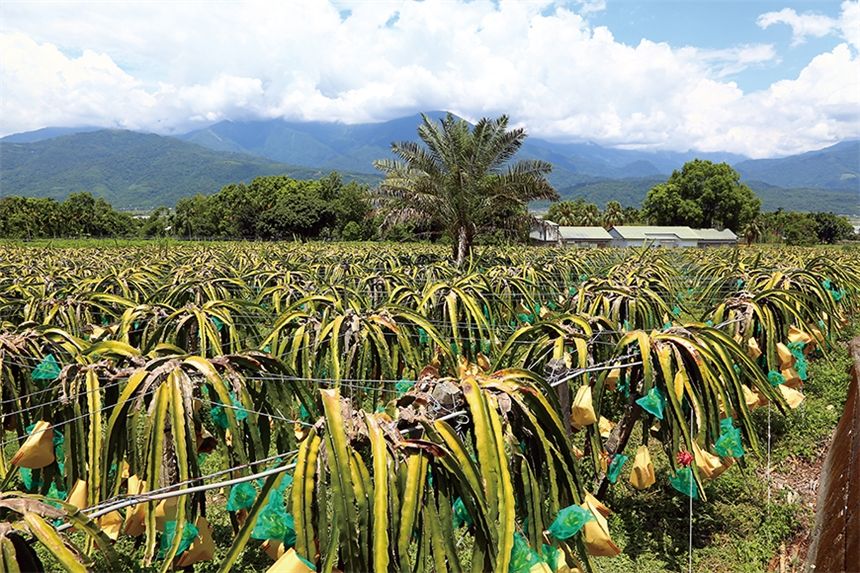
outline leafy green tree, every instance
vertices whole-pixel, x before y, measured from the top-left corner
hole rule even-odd
[[[557,199],[557,194],[545,177],[552,170],[549,163],[536,160],[512,161],[527,135],[523,129],[508,130],[508,117],[504,115],[494,120],[483,118],[471,129],[468,123],[449,114],[439,124],[435,123],[425,116],[417,132],[424,146],[416,142],[393,143],[392,150],[399,160],[379,160],[373,164],[386,175],[379,187],[379,193],[394,219],[437,219],[444,223],[447,233],[453,240],[453,259],[461,266],[469,255],[478,229],[476,223],[490,209],[527,204],[528,200]]]
[[[355,182],[351,182],[338,188],[333,198],[330,200],[332,209],[334,213],[337,227],[343,230],[348,223],[353,222],[360,225],[368,218],[372,210],[370,198],[370,193],[368,187]]]
[[[174,215],[173,234],[186,238],[197,237],[209,238],[219,236],[219,226],[214,205],[215,201],[209,197],[198,194],[191,197],[182,198],[177,202]]]
[[[818,241],[818,227],[814,217],[806,213],[799,213],[791,212],[785,214],[782,230],[782,238],[787,244],[804,246],[815,245]]]
[[[61,205],[52,199],[11,196],[0,199],[0,236],[9,238],[26,239],[56,237],[63,236],[65,223],[61,210]]]
[[[256,224],[256,235],[265,239],[276,239],[290,237],[312,238],[318,236],[334,223],[335,215],[329,204],[321,195],[319,186],[311,182],[301,182],[311,184],[299,185],[288,185],[278,189],[270,206],[259,213]]]
[[[140,231],[143,236],[148,238],[165,236],[170,232],[171,222],[170,214],[167,208],[163,207],[159,207],[151,211],[146,219],[144,219],[141,225]]]
[[[71,193],[62,205],[62,209],[63,215],[68,225],[69,236],[80,236],[82,235],[93,236],[95,231],[96,203],[95,199],[90,193]]]
[[[137,226],[133,218],[128,214],[115,211],[103,198],[96,199],[88,193],[73,193],[64,203],[58,203],[52,199],[17,197],[8,197],[0,200],[0,236],[25,239],[90,236],[97,237],[120,236],[130,236],[136,232]]]
[[[359,223],[355,221],[349,221],[343,228],[341,234],[341,238],[346,241],[356,241],[364,239],[364,231]]]
[[[742,229],[759,213],[760,201],[751,189],[740,182],[740,175],[726,163],[715,164],[709,161],[697,159],[686,163],[680,171],[674,171],[666,183],[659,184],[650,190],[643,204],[643,211],[651,223],[659,225],[687,225],[700,228],[719,227],[737,230]]]
[[[819,242],[827,244],[832,244],[844,239],[850,238],[853,234],[853,227],[850,222],[846,217],[833,214],[820,212],[812,214],[817,227],[817,234]]]

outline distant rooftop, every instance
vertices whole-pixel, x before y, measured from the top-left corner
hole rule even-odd
[[[721,240],[736,241],[738,238],[736,234],[729,229],[725,229],[721,231],[714,229],[696,229],[695,231],[699,236],[700,239],[708,241],[717,241]]]
[[[559,232],[562,240],[603,240],[610,241],[612,237],[607,230],[602,227],[597,226],[593,227],[565,226],[559,226]]]
[[[676,237],[683,240],[698,240],[700,236],[698,232],[687,226],[627,226],[623,225],[613,227],[613,230],[622,238],[628,240],[639,240],[656,239],[668,237]]]

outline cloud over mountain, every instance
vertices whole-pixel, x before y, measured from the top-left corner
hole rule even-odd
[[[506,112],[537,136],[569,141],[591,140],[606,145],[627,145],[644,148],[722,150],[760,157],[804,151],[860,135],[860,32],[860,2],[843,2],[839,18],[816,19],[789,9],[760,16],[760,27],[790,25],[796,38],[834,34],[843,42],[811,59],[800,72],[760,90],[744,91],[731,75],[776,61],[781,53],[771,44],[762,42],[719,48],[680,46],[644,39],[634,45],[618,41],[608,27],[593,24],[590,15],[608,8],[603,2],[558,3],[554,2],[296,2],[51,4],[49,8],[20,3],[4,5],[0,33],[0,78],[5,88],[0,110],[0,135],[51,125],[95,125],[176,133],[225,119],[274,118],[355,122],[383,121],[422,109],[450,109],[469,119]]]

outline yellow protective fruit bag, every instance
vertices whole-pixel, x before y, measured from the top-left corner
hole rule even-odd
[[[800,343],[804,344],[804,352],[807,353],[815,346],[815,340],[812,335],[801,330],[794,326],[790,326],[788,336],[789,343]]]
[[[145,520],[146,504],[143,502],[130,507],[127,512],[123,530],[125,534],[135,537],[141,535],[145,532]],[[138,495],[144,493],[146,488],[146,483],[136,475],[130,475],[127,481],[129,495]]]
[[[309,566],[308,562],[303,559],[296,553],[295,549],[291,548],[280,557],[267,571],[267,573],[313,573],[314,569]]]
[[[616,424],[601,415],[598,422],[598,427],[600,435],[603,439],[608,438]]]
[[[753,360],[757,360],[761,355],[761,351],[755,338],[750,338],[747,342],[747,353],[749,357]]]
[[[155,509],[156,529],[163,533],[166,522],[175,521],[178,507],[178,498],[172,497],[160,501]]]
[[[786,402],[792,409],[796,409],[803,401],[806,397],[800,392],[784,384],[780,384],[778,388]]]
[[[783,370],[791,368],[795,365],[796,360],[786,345],[780,342],[776,346],[777,353],[780,364],[780,369]]]
[[[754,409],[760,406],[760,398],[758,394],[751,389],[747,385],[743,384],[741,385],[745,403],[750,410]]]
[[[79,479],[75,483],[70,492],[66,500],[69,504],[81,509],[88,507],[87,500],[87,482]]]
[[[788,368],[780,371],[784,378],[783,384],[791,388],[798,389],[802,388],[802,381],[797,371],[793,368]]]
[[[597,418],[593,407],[591,385],[583,385],[577,391],[572,408],[571,419],[573,426],[578,429],[597,422]]]
[[[655,471],[651,459],[649,449],[643,445],[638,448],[631,471],[630,481],[634,488],[641,490],[648,488],[656,482]]]
[[[714,479],[730,467],[733,463],[733,458],[727,458],[725,462],[719,457],[701,448],[697,442],[693,441],[694,459],[696,465],[700,473],[708,479]]]
[[[262,543],[261,547],[266,555],[270,557],[273,561],[277,561],[286,551],[283,542],[272,539],[268,539]]]
[[[615,391],[617,383],[619,382],[621,374],[620,368],[615,368],[610,370],[605,380],[605,383],[610,391]]]
[[[178,557],[175,563],[176,567],[184,568],[199,562],[212,560],[214,558],[216,549],[208,521],[203,516],[198,516],[195,524],[198,530],[198,534],[188,549]]]
[[[97,519],[97,524],[108,537],[114,541],[118,539],[123,523],[123,515],[118,511],[114,511],[102,516]]]
[[[51,464],[55,459],[52,425],[48,422],[44,421],[38,421],[29,435],[26,440],[12,458],[10,462],[13,466],[35,469],[41,469]]]
[[[620,553],[620,549],[611,539],[609,533],[608,524],[601,510],[586,497],[586,501],[581,506],[590,511],[595,519],[586,523],[583,527],[583,539],[589,554],[595,556],[615,556]]]

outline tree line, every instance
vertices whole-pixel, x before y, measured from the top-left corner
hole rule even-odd
[[[71,194],[65,201],[13,196],[0,199],[0,237],[19,239],[75,237],[160,237],[273,240],[284,239],[387,240],[445,239],[454,245],[453,258],[462,263],[474,242],[496,244],[526,242],[532,221],[527,210],[528,201],[552,199],[546,218],[563,226],[680,225],[698,228],[729,228],[747,240],[798,244],[831,243],[856,236],[847,218],[827,213],[761,212],[761,201],[728,164],[693,159],[649,191],[640,209],[622,206],[618,201],[608,201],[603,210],[581,198],[562,202],[546,178],[553,167],[547,162],[531,160],[511,161],[527,136],[522,129],[507,130],[508,118],[482,119],[474,127],[450,115],[437,123],[425,117],[417,132],[423,145],[412,141],[392,144],[395,159],[374,162],[385,178],[376,189],[354,182],[344,183],[336,172],[315,180],[298,180],[283,176],[258,177],[249,183],[231,183],[212,195],[197,195],[180,199],[172,212],[164,207],[138,217],[114,210],[108,202],[84,192]]]

